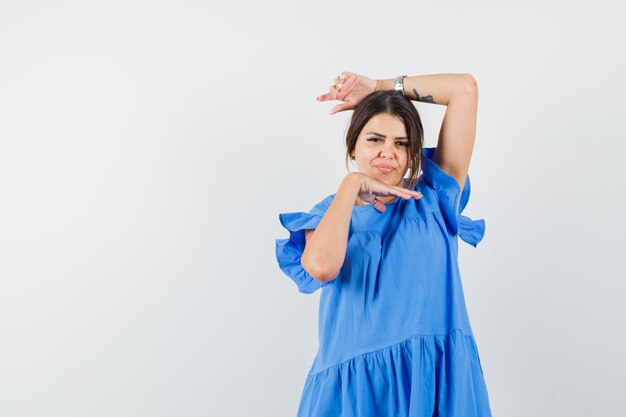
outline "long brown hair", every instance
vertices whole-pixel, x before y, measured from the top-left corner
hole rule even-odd
[[[405,126],[409,140],[409,146],[407,150],[409,154],[409,176],[405,187],[412,190],[415,186],[421,169],[421,154],[424,134],[420,116],[416,108],[411,101],[399,91],[387,90],[372,93],[364,98],[355,108],[348,127],[346,137],[346,167],[349,173],[348,162],[356,145],[357,139],[362,129],[371,117],[381,113],[388,113],[401,119]]]

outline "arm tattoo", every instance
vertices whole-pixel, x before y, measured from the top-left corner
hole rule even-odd
[[[413,88],[413,92],[416,97],[416,100],[419,101],[429,103],[437,104],[433,99],[432,95],[430,95],[423,97],[420,96],[415,88]]]

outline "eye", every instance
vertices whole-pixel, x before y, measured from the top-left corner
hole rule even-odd
[[[407,141],[398,141],[396,143],[403,147],[407,147],[409,146],[409,142]],[[371,137],[366,140],[370,141],[381,141],[381,139],[376,137]]]

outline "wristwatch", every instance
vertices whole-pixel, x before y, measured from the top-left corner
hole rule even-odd
[[[405,75],[400,75],[396,77],[394,81],[394,89],[397,91],[401,91],[403,95],[405,95],[404,90],[403,78],[407,76]]]

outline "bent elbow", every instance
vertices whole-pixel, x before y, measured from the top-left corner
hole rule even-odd
[[[310,266],[303,257],[301,261],[302,266],[312,278],[322,283],[328,282],[334,279],[338,276],[339,272],[332,271],[314,264]]]
[[[324,271],[319,274],[319,278],[318,280],[322,282],[327,283],[334,280],[334,279],[338,277],[339,273],[339,271],[331,270],[333,271]]]
[[[467,81],[466,82],[466,91],[470,93],[477,93],[478,89],[477,81],[473,75],[469,73],[466,73],[465,76]]]

